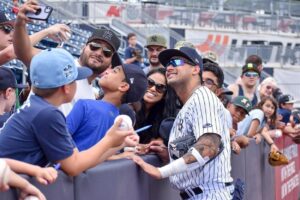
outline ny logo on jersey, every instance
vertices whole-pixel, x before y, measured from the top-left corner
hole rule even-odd
[[[203,125],[203,128],[208,128],[212,127],[212,124],[208,123],[207,123]]]

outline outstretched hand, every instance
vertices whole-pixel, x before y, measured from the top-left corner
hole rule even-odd
[[[49,167],[45,168],[38,168],[40,169],[36,171],[35,177],[38,182],[45,185],[53,183],[57,178],[58,174],[56,170],[52,167]]]
[[[71,32],[70,27],[64,24],[56,24],[47,28],[46,30],[48,34],[48,37],[55,41],[60,43],[65,41],[69,39],[71,35],[70,36]]]
[[[26,1],[19,9],[19,11],[17,17],[17,22],[21,22],[22,21],[26,23],[33,21],[25,15],[29,12],[36,13],[36,11],[41,7],[37,4],[39,3],[35,0],[30,0]]]
[[[127,158],[131,159],[138,165],[148,174],[153,177],[157,179],[161,179],[162,178],[160,173],[158,169],[159,168],[157,168],[152,165],[147,163],[140,157],[136,155],[132,155]]]

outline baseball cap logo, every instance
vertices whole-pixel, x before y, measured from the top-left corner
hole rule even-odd
[[[130,78],[130,84],[133,84],[134,82],[134,78]]]
[[[248,63],[247,66],[248,69],[252,69],[254,67],[252,63]]]
[[[68,65],[63,69],[65,77],[68,78],[72,76],[73,72],[72,66],[70,65]]]
[[[250,105],[247,100],[248,99],[243,98],[241,101],[244,105],[247,109]]]
[[[103,34],[103,38],[108,39],[106,40],[111,40],[113,36],[112,32],[108,30],[106,30]]]
[[[158,39],[157,36],[152,36],[151,38],[152,42],[157,42]]]

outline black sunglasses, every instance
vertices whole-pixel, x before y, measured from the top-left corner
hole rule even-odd
[[[148,88],[153,88],[151,87],[155,86],[155,90],[160,93],[164,93],[165,92],[167,88],[166,85],[162,84],[155,83],[155,81],[149,78],[148,79]]]
[[[103,53],[103,55],[107,58],[111,57],[113,55],[113,51],[102,45],[98,43],[92,42],[88,44],[91,51],[96,51],[100,49],[102,49]]]
[[[13,27],[9,25],[0,25],[0,29],[4,31],[4,33],[9,34],[10,34],[10,32],[14,31],[14,27]]]

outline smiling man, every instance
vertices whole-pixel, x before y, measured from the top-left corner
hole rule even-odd
[[[147,39],[147,43],[144,47],[148,49],[147,54],[150,65],[147,67],[143,69],[146,75],[150,70],[160,67],[163,67],[160,62],[158,58],[159,53],[166,49],[167,47],[167,41],[165,37],[161,35],[154,34],[154,35],[149,36]]]
[[[74,98],[71,102],[67,104],[63,104],[60,108],[63,113],[64,113],[65,117],[71,110],[76,101],[80,99],[95,99],[95,96],[92,85],[92,81],[100,74],[106,70],[111,65],[112,61],[113,54],[116,53],[120,45],[120,40],[114,32],[110,29],[95,29],[91,37],[88,38],[87,43],[83,46],[81,55],[76,62],[77,67],[84,66],[89,68],[94,72],[91,76],[86,79],[81,80],[77,82],[77,89]],[[26,24],[29,20],[25,13],[30,12],[35,12],[37,8],[37,3],[34,1],[27,1],[20,9],[17,17],[16,22],[14,34],[14,47],[17,55],[19,59],[28,65],[33,57],[36,53],[31,48],[31,43],[28,36],[26,28]]]

